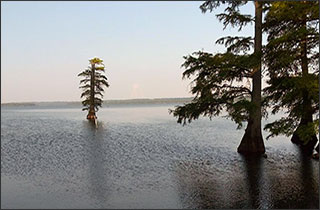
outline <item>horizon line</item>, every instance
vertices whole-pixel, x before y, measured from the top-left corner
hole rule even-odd
[[[158,98],[137,98],[115,99],[106,99],[102,101],[122,101],[139,100],[149,100],[166,99],[189,99],[194,97],[160,97]],[[77,102],[81,102],[81,100],[77,101],[29,101],[11,102],[6,102],[2,103],[1,101],[1,105],[11,104],[15,104],[32,103],[53,103],[70,102],[68,103]]]

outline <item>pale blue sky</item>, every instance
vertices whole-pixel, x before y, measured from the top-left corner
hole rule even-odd
[[[216,19],[215,13],[202,14],[199,8],[202,2],[149,2],[143,1],[141,2],[1,2],[1,102],[62,101],[80,101],[80,94],[78,73],[87,67],[89,58],[97,56],[104,60],[107,75],[111,87],[106,90],[104,99],[149,98],[172,97],[187,97],[191,96],[188,85],[190,81],[181,79],[183,69],[179,67],[183,62],[183,56],[202,49],[211,52],[224,52],[223,46],[213,44],[221,36],[238,34],[237,30],[227,28],[224,32],[222,24]],[[253,26],[249,26],[240,34],[253,35]],[[253,4],[249,3],[243,10],[250,13],[254,12]]]

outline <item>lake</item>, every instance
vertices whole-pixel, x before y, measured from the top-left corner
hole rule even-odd
[[[319,208],[319,161],[301,156],[298,148],[292,144],[288,137],[281,136],[265,141],[267,158],[246,158],[236,152],[237,148],[244,133],[244,128],[236,131],[236,125],[231,120],[221,117],[212,119],[202,118],[185,126],[176,123],[176,119],[168,113],[168,108],[173,108],[173,104],[151,104],[147,105],[116,105],[100,109],[98,113],[98,129],[91,125],[86,119],[86,113],[77,107],[20,107],[2,108],[1,113],[1,208]],[[272,116],[271,120],[277,116]]]

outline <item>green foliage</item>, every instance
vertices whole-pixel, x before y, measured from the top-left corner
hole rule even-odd
[[[251,102],[252,94],[251,88],[252,78],[252,70],[260,64],[261,56],[260,54],[249,53],[253,46],[253,37],[229,36],[217,39],[216,43],[225,45],[227,52],[223,53],[219,53],[214,55],[206,52],[196,52],[191,55],[184,57],[185,61],[182,66],[185,70],[182,77],[190,79],[195,77],[191,84],[191,93],[195,95],[191,102],[177,107],[173,110],[169,110],[173,115],[178,118],[178,123],[187,124],[201,116],[207,116],[211,119],[213,116],[217,116],[221,114],[223,110],[227,111],[229,117],[241,128],[244,122],[249,120],[250,113],[252,113],[256,106]],[[204,12],[211,11],[222,4],[226,5],[224,12],[215,16],[222,22],[225,28],[230,25],[232,27],[238,27],[239,32],[246,24],[253,23],[254,19],[251,15],[240,14],[239,8],[247,3],[247,1],[214,1],[210,0],[203,3],[199,8]],[[244,81],[250,82],[248,86]]]
[[[227,48],[227,52],[239,53],[242,52],[246,53],[251,50],[254,45],[253,38],[251,37],[237,37],[226,36],[228,37],[223,37],[217,40],[216,43],[217,44],[224,44]]]
[[[224,11],[226,12],[218,14],[215,16],[223,23],[224,27],[224,29],[229,25],[232,27],[238,27],[238,30],[241,31],[243,27],[250,23],[252,23],[254,20],[251,15],[245,14],[241,14],[239,8],[240,7],[246,4],[249,1],[224,1],[206,0],[200,7],[201,11],[204,13],[208,11],[212,12],[213,10],[223,4],[227,5]]]
[[[252,67],[256,65],[257,61],[256,57],[253,55],[237,55],[229,52],[222,54],[211,55],[213,54],[200,51],[184,57],[186,62],[181,66],[187,68],[183,74],[183,78],[189,78],[196,76],[192,83],[191,93],[195,94],[195,96],[191,103],[176,107],[176,109],[169,111],[176,117],[178,117],[178,122],[184,124],[196,119],[201,115],[210,117],[219,115],[224,108],[229,113],[229,117],[237,123],[239,128],[242,126],[242,122],[248,120],[249,113],[254,108],[250,101],[251,95],[251,89],[241,82],[242,80],[250,77]]]
[[[90,64],[94,64],[103,65],[103,60],[102,60],[99,58],[94,58],[89,60]]]
[[[319,84],[318,80],[319,72],[318,64],[319,54],[319,28],[319,2],[314,1],[296,2],[285,1],[281,2],[271,2],[264,26],[265,30],[268,34],[268,43],[264,51],[264,60],[268,68],[268,73],[269,79],[266,84],[270,85],[263,90],[267,96],[264,101],[272,108],[273,115],[283,109],[287,112],[287,116],[266,125],[265,129],[272,133],[268,136],[270,137],[282,134],[289,136],[296,132],[301,140],[306,143],[311,136],[316,134],[319,130],[314,127],[318,124],[318,119],[307,123],[301,124],[302,120],[307,115],[311,116],[319,113]],[[304,62],[307,69],[303,74],[302,66]],[[303,62],[303,54],[307,53],[307,58]],[[307,45],[304,51],[304,42]]]
[[[317,121],[310,122],[306,124],[302,125],[299,126],[296,131],[299,137],[303,140],[304,144],[307,144],[308,142],[308,140],[312,139],[312,136],[315,136],[318,132],[318,121],[316,120]]]
[[[291,116],[287,117],[282,117],[282,118],[271,123],[268,123],[265,127],[266,130],[269,130],[270,133],[267,137],[268,140],[271,136],[272,137],[282,134],[286,135],[288,137],[292,135],[298,125],[298,123],[297,119]]]
[[[100,107],[102,106],[102,101],[104,89],[104,87],[109,87],[109,85],[107,81],[107,77],[102,73],[105,72],[105,67],[102,60],[98,58],[94,58],[88,61],[92,65],[90,66],[82,72],[77,75],[84,78],[85,79],[80,80],[80,85],[82,86],[78,87],[84,91],[82,92],[81,97],[85,99],[82,102],[82,103],[84,107],[82,110],[89,110],[92,106],[96,112],[99,108]]]
[[[310,122],[306,124],[299,125],[299,118],[295,117],[288,115],[290,116],[284,117],[283,117],[279,120],[277,120],[271,123],[268,123],[265,127],[266,130],[269,130],[270,133],[267,137],[267,139],[280,135],[284,135],[288,137],[292,135],[296,131],[298,135],[305,145],[309,142],[307,141],[313,138],[311,137],[315,135],[319,132],[319,119],[317,119],[312,122]]]
[[[310,74],[304,77],[299,76],[283,76],[273,77],[266,82],[270,85],[263,90],[266,94],[265,100],[272,106],[272,114],[275,114],[283,108],[285,108],[291,116],[293,116],[298,119],[302,116],[304,112],[303,107],[303,97],[306,90],[308,93],[308,97],[313,103],[313,114],[319,109],[319,103],[317,103],[319,95],[318,86],[318,75]]]
[[[304,142],[319,131],[316,127],[319,123],[319,85],[318,81],[319,71],[318,65],[319,53],[319,3],[315,1],[292,2],[288,1],[263,2],[263,12],[267,12],[265,21],[262,25],[263,30],[268,34],[268,43],[261,53],[250,53],[254,44],[252,37],[232,36],[222,37],[215,42],[226,46],[226,53],[212,54],[204,52],[197,52],[185,57],[183,78],[193,79],[191,86],[191,93],[195,95],[192,101],[169,111],[177,118],[179,123],[185,124],[196,119],[201,115],[211,117],[220,115],[222,110],[226,110],[230,118],[238,124],[238,128],[253,115],[256,108],[253,102],[252,87],[244,85],[244,81],[252,81],[252,76],[262,60],[267,69],[268,85],[264,90],[264,96],[261,102],[262,108],[262,115],[266,118],[268,106],[272,109],[272,115],[285,109],[287,116],[266,125],[265,129],[270,132],[268,138],[282,134],[289,136],[296,132]],[[238,27],[239,31],[248,24],[253,22],[254,18],[249,15],[239,13],[239,8],[247,3],[247,1],[216,1],[210,0],[204,2],[200,7],[203,13],[210,12],[221,5],[225,5],[224,13],[215,15],[225,26]],[[317,113],[316,119],[309,121]]]

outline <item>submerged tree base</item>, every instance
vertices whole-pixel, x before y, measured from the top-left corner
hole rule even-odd
[[[92,120],[94,121],[98,118],[94,115],[96,114],[88,114],[87,117],[88,120]]]
[[[309,141],[305,144],[304,141],[303,142],[295,131],[291,139],[292,143],[297,144],[301,149],[304,153],[312,155],[314,148],[319,154],[319,144],[316,149],[315,146],[317,144],[318,140],[316,136],[317,135],[313,135]]]
[[[246,154],[264,154],[265,152],[265,148],[261,132],[256,132],[256,131],[252,129],[251,125],[248,125],[248,126],[243,137],[239,146],[237,150],[239,152],[237,153]]]
[[[91,125],[95,127],[96,129],[98,125],[97,122],[97,117],[95,115],[91,115],[89,114],[88,113],[87,118]]]
[[[246,154],[264,154],[265,152],[265,148],[264,146],[262,137],[258,137],[252,138],[248,135],[245,134],[245,135],[242,139],[240,144],[237,150],[239,152],[237,153]]]

